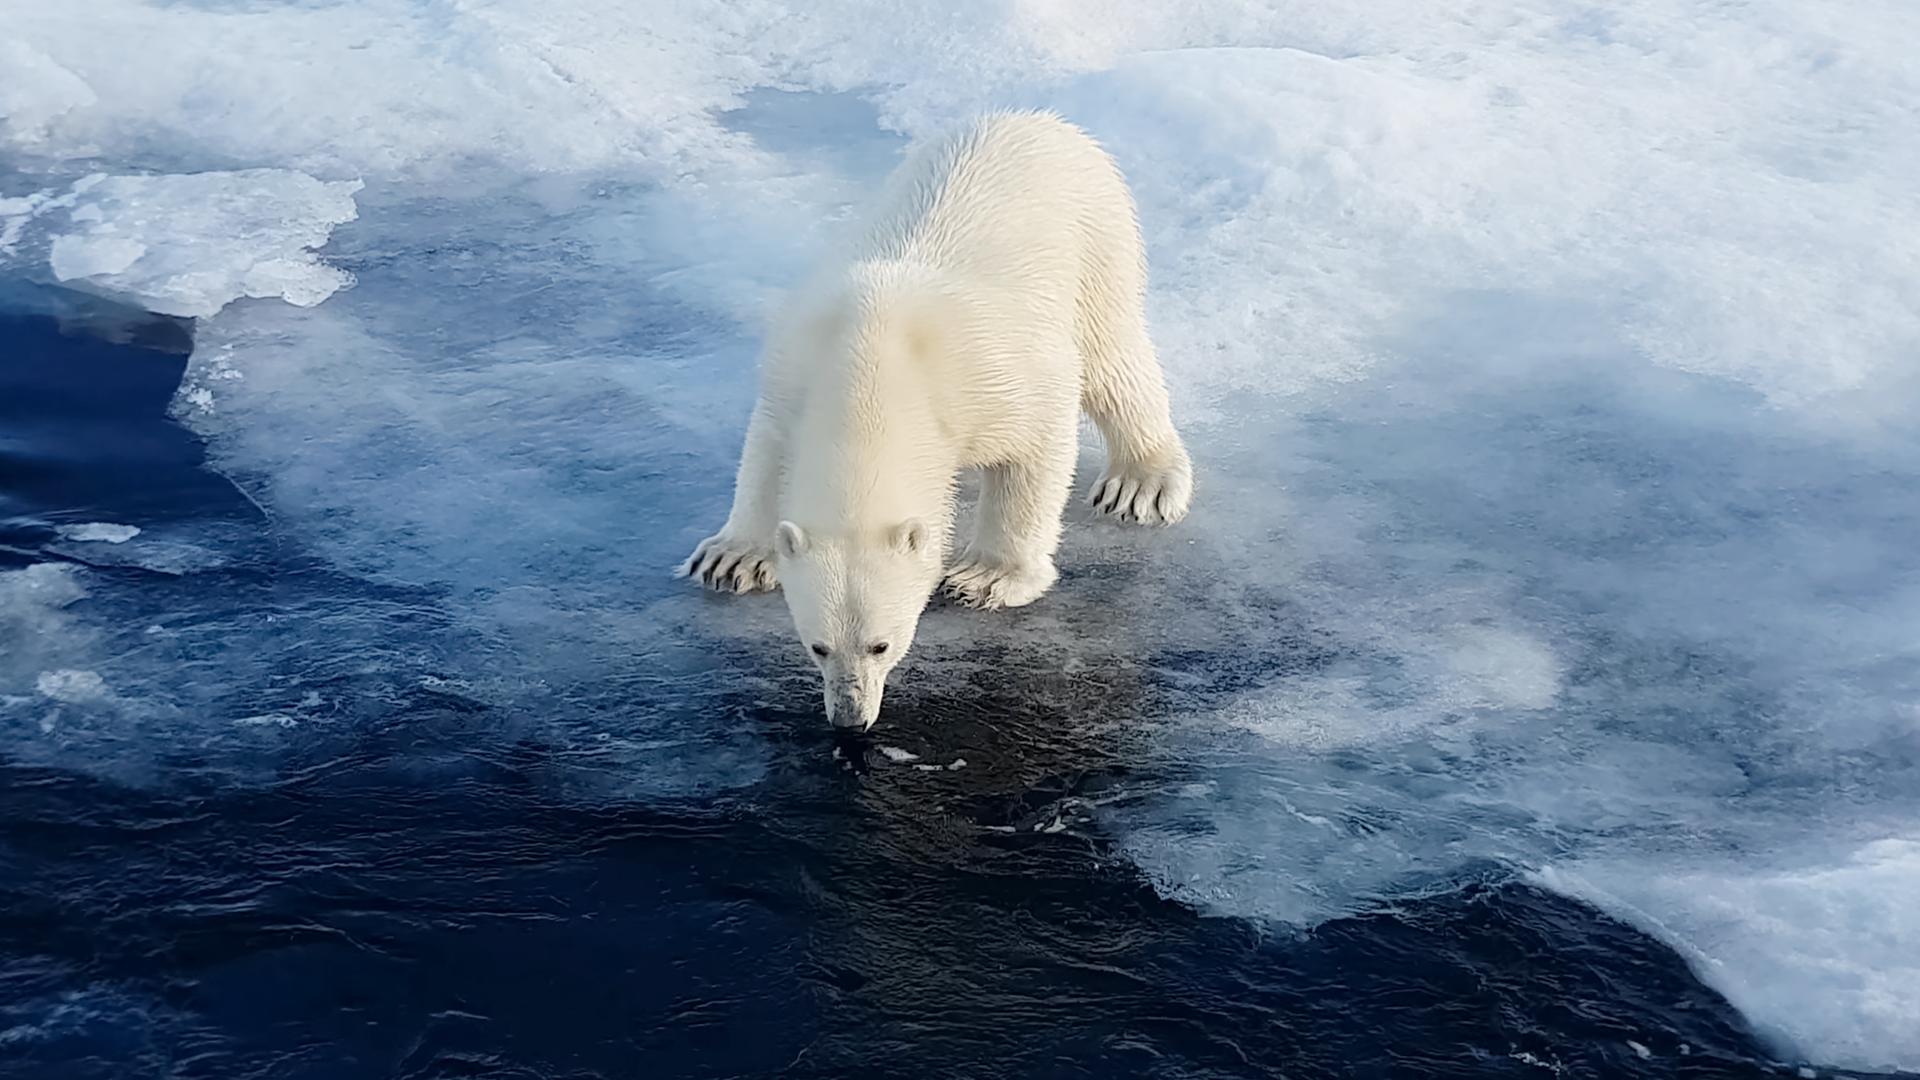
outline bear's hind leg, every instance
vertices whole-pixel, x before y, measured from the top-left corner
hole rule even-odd
[[[1121,235],[1110,235],[1090,249],[1088,273],[1079,300],[1078,344],[1084,364],[1082,405],[1101,433],[1107,454],[1107,467],[1088,493],[1088,501],[1100,514],[1147,524],[1173,524],[1186,515],[1193,490],[1192,464],[1173,421],[1164,375],[1148,330],[1144,307],[1145,276],[1136,229]]]
[[[1058,577],[1052,558],[1059,544],[1064,508],[1070,495],[1077,454],[1077,438],[1073,424],[1068,424],[1036,459],[987,468],[984,475],[974,539],[945,576],[945,592],[969,606],[991,609],[1026,605],[1045,593]]]
[[[1132,324],[1103,342],[1105,348],[1089,354],[1083,405],[1102,435],[1107,455],[1107,467],[1088,492],[1088,501],[1098,513],[1122,520],[1148,524],[1171,524],[1186,516],[1193,488],[1191,461],[1171,418],[1170,403],[1155,353],[1146,335],[1144,320],[1127,320]]]

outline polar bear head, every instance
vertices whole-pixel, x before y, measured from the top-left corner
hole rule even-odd
[[[877,720],[887,677],[911,646],[920,616],[941,576],[940,555],[925,522],[914,518],[868,535],[855,531],[804,530],[788,520],[778,524],[775,546],[780,582],[803,649],[822,674],[827,717],[835,727],[865,730]]]

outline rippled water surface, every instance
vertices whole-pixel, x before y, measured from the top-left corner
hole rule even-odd
[[[334,652],[432,615],[430,602],[313,565],[201,458],[199,441],[159,414],[183,362],[184,330],[145,319],[139,343],[118,329],[15,316],[5,322],[12,401],[4,490],[14,517],[0,552],[14,574],[85,573],[142,614],[113,632],[192,662],[199,650],[249,650],[286,707],[228,721],[217,741],[184,728],[85,733],[106,754],[119,742],[152,745],[156,758],[129,776],[94,775],[19,752],[0,757],[0,1073],[21,1077],[716,1076],[751,1075],[1117,1076],[1590,1075],[1764,1075],[1769,1057],[1739,1016],[1668,948],[1583,906],[1489,868],[1443,891],[1297,932],[1202,914],[1151,889],[1096,822],[1095,807],[1122,808],[1162,682],[1205,676],[1207,656],[1182,653],[1159,674],[1128,662],[1093,675],[1007,652],[969,656],[982,674],[942,697],[906,692],[872,740],[834,742],[817,718],[806,677],[693,688],[637,670],[604,690],[609,715],[653,716],[699,705],[702,723],[740,728],[765,748],[751,782],[714,799],[696,791],[639,806],[600,795],[621,785],[622,750],[512,736],[541,720],[478,701],[451,678],[398,683]],[[187,570],[114,561],[115,545],[63,542],[45,522],[100,517],[225,539],[214,565]],[[1301,634],[1263,645],[1273,666],[1327,664],[1324,648]],[[324,631],[314,640],[276,630],[284,620]]]

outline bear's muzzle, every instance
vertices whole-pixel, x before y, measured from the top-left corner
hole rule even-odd
[[[880,693],[862,694],[855,683],[829,683],[825,689],[825,704],[828,720],[835,728],[858,731],[870,728],[877,719],[880,706]]]

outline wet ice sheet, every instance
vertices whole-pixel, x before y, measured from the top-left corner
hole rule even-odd
[[[1920,931],[1912,897],[1920,887],[1920,839],[1881,839],[1850,849],[1810,853],[1764,873],[1724,862],[1664,868],[1649,875],[1646,866],[1603,862],[1541,876],[1547,886],[1590,901],[1673,943],[1746,1014],[1755,1018],[1783,1045],[1817,1045],[1860,1066],[1892,1070],[1909,1066],[1920,1051],[1911,1034],[1911,1018],[1920,1014],[1920,975],[1910,943]]]
[[[1665,931],[1793,1054],[1835,1064],[1915,1066],[1920,1052],[1886,1007],[1912,1001],[1920,940],[1885,907],[1899,860],[1804,874],[1796,850],[1896,851],[1914,825],[1920,451],[1912,443],[1920,280],[1912,246],[1886,242],[1920,226],[1910,179],[1920,166],[1911,5],[1774,3],[1711,11],[1661,3],[1487,8],[1456,16],[1409,3],[1353,11],[1127,6],[1094,14],[907,6],[879,21],[830,3],[796,11],[567,2],[444,15],[398,3],[261,10],[119,2],[81,14],[17,3],[0,75],[4,146],[53,179],[7,190],[65,192],[85,159],[160,161],[179,171],[268,167],[370,185],[323,258],[361,281],[313,310],[240,304],[205,325],[183,410],[303,553],[403,597],[293,605],[264,661],[217,648],[265,623],[197,614],[178,653],[133,644],[144,600],[82,567],[64,578],[92,599],[41,603],[31,622],[60,631],[7,661],[7,693],[65,718],[28,752],[165,782],[143,730],[299,712],[320,671],[339,679],[322,697],[540,704],[558,772],[603,797],[736,790],[756,777],[750,700],[808,702],[773,604],[709,605],[657,576],[719,517],[748,397],[754,314],[898,143],[989,101],[1063,106],[1115,148],[1138,190],[1156,269],[1153,314],[1203,477],[1195,519],[1167,535],[1071,529],[1063,588],[1038,609],[996,622],[936,614],[909,677],[931,695],[964,696],[983,674],[952,656],[981,642],[1130,681],[1150,752],[1097,816],[1162,890],[1213,911],[1307,924],[1495,868],[1549,867],[1601,885],[1586,894]],[[638,677],[685,686],[685,716],[623,716],[617,683]],[[1809,911],[1846,909],[1885,930],[1871,939],[1831,938]],[[92,671],[137,724],[55,696],[89,685]],[[1773,897],[1742,917],[1715,917],[1702,899],[1750,891]],[[317,725],[253,724],[248,738],[305,738]],[[338,59],[321,87],[304,59],[319,41]],[[704,688],[745,671],[757,688],[714,700]],[[1798,979],[1815,955],[1860,976]],[[928,762],[959,756],[929,732]]]

